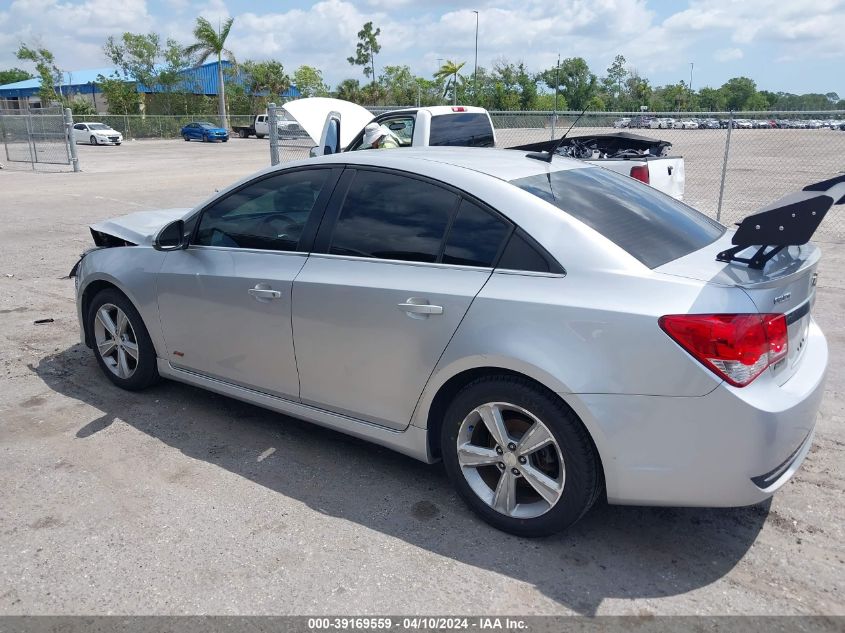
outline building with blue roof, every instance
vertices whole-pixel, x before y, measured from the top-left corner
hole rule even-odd
[[[98,76],[109,77],[118,76],[115,68],[101,68],[69,72],[65,71],[62,86],[55,86],[56,91],[69,98],[80,96],[92,103],[98,112],[106,113],[109,106],[98,82]],[[39,77],[0,86],[0,109],[9,109],[14,110],[39,108],[50,104],[41,104],[39,93],[42,81]],[[217,60],[184,71],[180,73],[184,78],[182,85],[178,87],[179,91],[199,95],[214,96],[218,95],[218,85]],[[147,87],[137,82],[138,93],[153,94],[165,91],[159,86]],[[292,99],[300,96],[299,90],[292,86],[281,96],[285,99]],[[242,79],[237,76],[226,83],[242,83]],[[222,61],[225,70],[232,67],[231,61]]]

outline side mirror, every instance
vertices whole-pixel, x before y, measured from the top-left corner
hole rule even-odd
[[[319,146],[314,146],[310,148],[309,153],[309,157],[313,158],[314,157],[318,156],[318,150]]]
[[[169,251],[181,249],[187,247],[187,241],[184,232],[184,221],[180,219],[172,222],[163,227],[156,236],[153,242],[153,249],[161,251]]]

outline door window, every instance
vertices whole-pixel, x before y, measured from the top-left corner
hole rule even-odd
[[[85,131],[87,129],[85,125],[83,124],[76,124],[75,126],[74,124],[74,129],[79,130]]]
[[[436,262],[447,227],[458,201],[456,194],[428,182],[394,174],[372,171],[359,171],[349,187],[333,233],[329,252],[333,254],[422,262]]]
[[[279,174],[253,182],[210,206],[202,214],[194,243],[198,245],[285,251],[295,251],[319,195],[331,174],[330,169],[311,169]]]

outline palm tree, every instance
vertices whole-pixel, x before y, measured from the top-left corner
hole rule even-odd
[[[229,34],[234,18],[228,18],[216,31],[205,17],[198,17],[193,33],[196,42],[185,49],[185,54],[189,56],[196,56],[196,66],[202,65],[209,57],[216,55],[218,63],[218,108],[222,126],[228,130],[228,122],[224,90],[224,81],[222,63],[223,57],[234,64],[236,63],[233,53],[225,48],[225,42]]]
[[[441,81],[449,77],[452,89],[453,103],[455,106],[457,103],[457,92],[458,82],[464,82],[465,78],[460,74],[460,70],[462,69],[466,62],[462,62],[459,64],[456,62],[448,59],[434,75],[435,78]],[[450,84],[447,84],[446,89],[448,90]]]

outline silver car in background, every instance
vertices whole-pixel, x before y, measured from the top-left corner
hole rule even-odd
[[[429,463],[441,458],[451,480],[473,511],[498,528],[526,536],[554,533],[579,520],[602,494],[613,504],[736,506],[764,501],[790,479],[810,449],[827,366],[827,343],[812,317],[818,249],[810,244],[783,250],[762,271],[714,259],[731,244],[731,231],[681,203],[633,179],[570,159],[536,160],[524,152],[491,149],[433,148],[342,153],[266,169],[229,187],[195,208],[136,213],[91,226],[96,248],[86,253],[74,269],[81,334],[106,376],[119,387],[141,390],[163,377],[195,385],[375,442]]]

